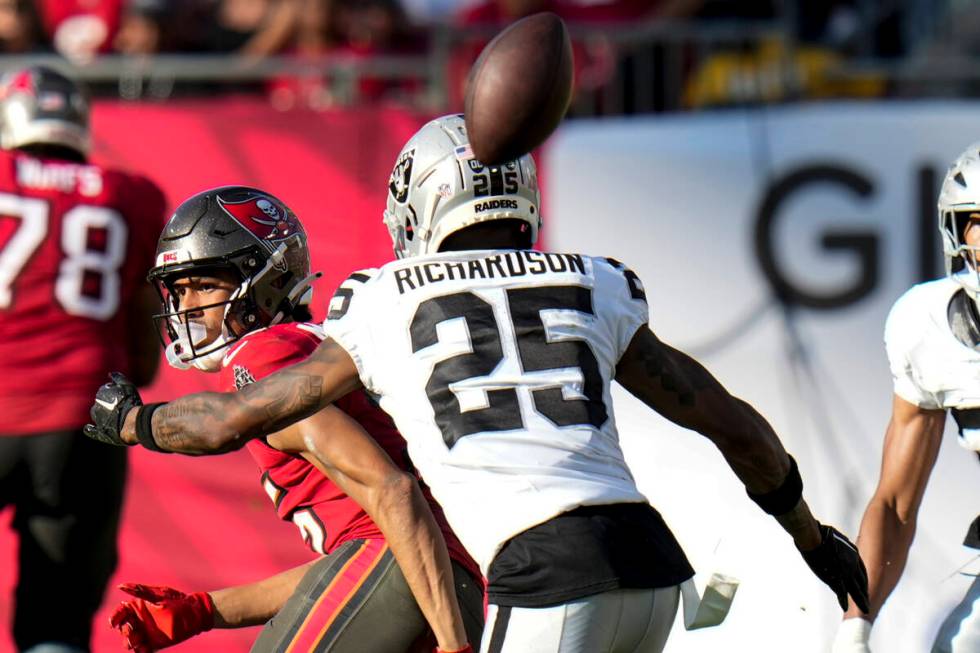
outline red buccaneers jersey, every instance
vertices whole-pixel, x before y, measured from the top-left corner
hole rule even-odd
[[[250,441],[246,446],[261,470],[263,486],[273,503],[280,519],[293,521],[299,528],[307,545],[317,553],[329,553],[350,539],[382,537],[380,529],[355,501],[345,494],[314,466],[298,455],[281,452],[260,439]],[[252,332],[235,344],[224,358],[221,374],[221,387],[226,390],[236,390],[282,368],[304,360],[322,342],[323,334],[318,324],[288,323]],[[391,420],[364,392],[359,390],[345,396],[334,404],[356,421],[372,436],[395,463],[404,469],[410,468],[404,441]],[[430,506],[445,537],[451,556],[478,576],[479,572],[447,525],[440,507],[428,496]]]
[[[152,265],[158,237],[164,221],[165,201],[159,188],[145,178],[86,164],[34,158],[18,153],[0,152],[0,434],[11,435],[80,428],[87,420],[93,395],[110,371],[130,369],[126,346],[130,338],[126,308]]]

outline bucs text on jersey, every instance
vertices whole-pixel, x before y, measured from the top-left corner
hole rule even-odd
[[[261,439],[250,441],[245,445],[262,472],[262,486],[272,501],[280,519],[295,522],[306,544],[317,553],[328,554],[345,542],[355,539],[383,538],[381,531],[360,506],[302,456],[277,450]],[[303,323],[287,323],[249,332],[224,356],[220,378],[221,389],[233,391],[306,358],[323,340],[323,331],[319,325]],[[341,398],[335,405],[360,424],[378,443],[394,462],[404,469],[410,468],[404,441],[389,417],[362,391],[355,391]],[[476,567],[448,526],[440,508],[423,487],[433,513],[444,535],[451,557],[478,576]]]
[[[87,421],[91,395],[111,371],[128,369],[128,331],[125,307],[153,264],[157,238],[165,218],[165,199],[157,186],[146,178],[92,165],[36,158],[13,152],[0,152],[0,434],[17,435],[77,428]]]
[[[640,279],[615,261],[579,255],[506,250],[444,253],[392,262],[379,269],[354,273],[343,283],[331,301],[326,330],[353,358],[365,387],[380,398],[381,407],[395,418],[412,458],[459,537],[485,573],[502,545],[515,535],[579,506],[645,502],[624,460],[612,411],[610,387],[618,361],[637,330],[648,321],[648,310]]]

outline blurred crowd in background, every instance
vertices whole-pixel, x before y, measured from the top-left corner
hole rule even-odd
[[[970,73],[938,76],[921,71],[953,57],[980,52],[980,3],[963,0],[828,0],[820,3],[801,0],[0,0],[0,50],[7,55],[57,54],[82,70],[110,54],[141,62],[162,55],[222,55],[236,62],[239,82],[250,65],[262,80],[234,88],[267,93],[275,106],[320,108],[365,102],[401,102],[438,110],[459,108],[467,68],[491,35],[505,23],[547,9],[563,16],[572,31],[576,57],[576,98],[572,112],[584,115],[648,112],[806,98],[923,94],[922,81],[933,88],[943,80],[942,93],[970,93],[978,86]],[[155,83],[98,86],[97,92],[144,98],[214,91],[228,83],[182,85],[179,65],[162,84],[157,73]],[[280,73],[258,62],[291,60]]]

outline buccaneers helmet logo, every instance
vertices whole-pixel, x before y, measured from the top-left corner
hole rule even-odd
[[[229,201],[217,196],[218,203],[225,212],[261,240],[281,240],[299,231],[297,222],[287,209],[271,198],[262,195],[254,194],[243,200]]]

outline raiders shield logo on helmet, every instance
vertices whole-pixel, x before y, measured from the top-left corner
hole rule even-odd
[[[403,204],[407,200],[411,179],[414,150],[409,150],[401,155],[397,161],[393,170],[389,183],[389,191],[396,202]]]
[[[281,240],[300,230],[298,224],[290,212],[273,198],[256,193],[239,200],[233,200],[217,197],[218,203],[224,211],[261,240]]]

